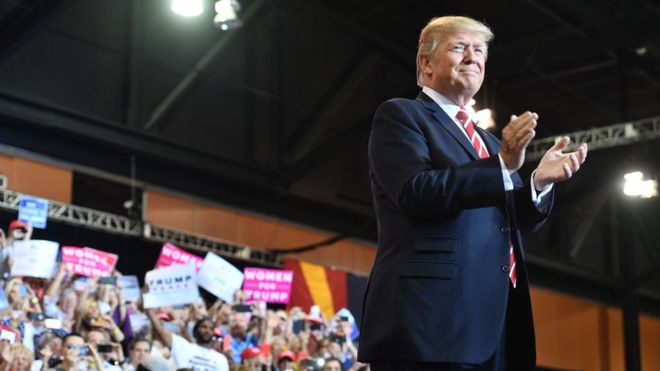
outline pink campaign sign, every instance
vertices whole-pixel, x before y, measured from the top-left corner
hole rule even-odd
[[[247,297],[248,302],[261,301],[269,303],[288,304],[290,297],[293,275],[293,271],[285,270],[280,270],[266,269],[247,267],[244,271],[244,277],[243,290]]]
[[[66,266],[66,271],[72,273],[90,277],[107,276],[111,275],[118,259],[117,255],[87,247],[82,248],[70,246],[62,246],[62,261]]]
[[[162,247],[158,260],[157,260],[155,268],[166,267],[174,265],[182,265],[194,263],[195,265],[195,269],[198,273],[204,260],[204,259],[196,255],[192,254],[169,243],[165,243]]]

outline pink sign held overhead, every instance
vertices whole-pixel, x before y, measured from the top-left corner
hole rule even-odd
[[[110,276],[113,271],[118,259],[117,255],[87,247],[62,246],[62,262],[65,263],[66,271],[72,273],[89,277]]]
[[[174,265],[179,265],[194,264],[198,273],[204,261],[204,259],[198,256],[188,252],[176,246],[166,242],[162,247],[159,257],[154,268],[166,267]]]
[[[244,277],[243,290],[247,297],[247,302],[263,301],[268,303],[289,304],[291,290],[293,279],[293,271],[287,270],[278,270],[246,267],[244,271]]]

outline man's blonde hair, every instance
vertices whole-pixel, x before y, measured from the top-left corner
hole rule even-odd
[[[436,17],[430,20],[422,30],[420,35],[416,62],[417,72],[417,82],[421,87],[421,57],[429,57],[433,54],[444,37],[451,33],[459,31],[466,31],[478,33],[482,36],[486,45],[494,38],[494,34],[488,26],[483,23],[471,18],[463,16],[445,16],[441,17]]]

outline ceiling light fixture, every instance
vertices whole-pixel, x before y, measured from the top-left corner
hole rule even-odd
[[[214,18],[214,24],[219,28],[224,31],[226,31],[240,27],[242,25],[242,21],[238,18],[237,13],[241,10],[240,3],[236,0],[220,0],[215,2],[215,7],[216,15]]]
[[[204,7],[203,0],[171,0],[171,10],[175,13],[182,16],[187,17],[193,17],[201,15],[204,11]]]
[[[657,181],[653,180],[645,180],[643,173],[639,171],[634,171],[636,172],[631,172],[624,175],[625,182],[623,190],[623,193],[628,196],[632,197],[649,198],[656,197],[658,193],[657,190]]]

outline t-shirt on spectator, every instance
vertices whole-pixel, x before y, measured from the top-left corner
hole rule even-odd
[[[190,343],[183,338],[175,334],[172,334],[172,346],[171,353],[176,362],[178,368],[189,368],[195,371],[229,371],[228,360],[220,353],[211,349],[201,347],[195,344]]]
[[[241,353],[246,349],[252,347],[259,347],[258,340],[252,333],[247,333],[242,341],[238,338],[232,338],[231,346],[233,362],[237,364],[241,364]]]

